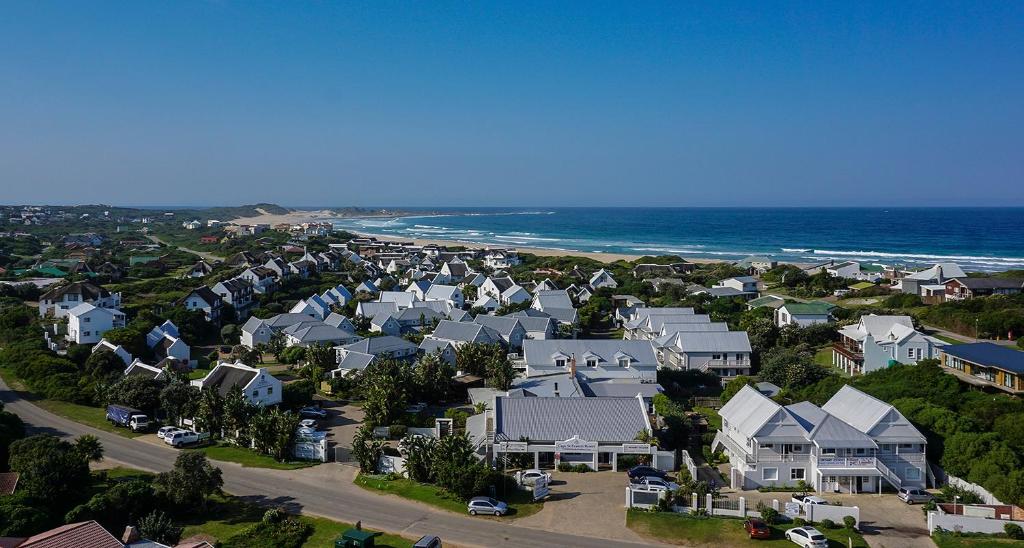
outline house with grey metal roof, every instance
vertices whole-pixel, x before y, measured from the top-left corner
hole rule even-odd
[[[380,314],[396,314],[399,310],[398,304],[394,302],[359,302],[356,306],[355,315],[371,319]]]
[[[746,385],[721,408],[722,428],[717,432],[712,445],[713,450],[724,449],[732,468],[730,481],[732,488],[747,489],[777,486],[795,486],[801,479],[817,491],[828,492],[867,493],[880,492],[883,482],[896,487],[924,487],[927,473],[926,440],[894,407],[846,385],[821,408],[807,401],[782,406],[752,387]]]
[[[306,347],[317,344],[327,344],[331,346],[349,344],[357,341],[363,338],[353,332],[343,330],[321,321],[309,320],[290,325],[282,330],[287,346],[299,346]]]
[[[832,346],[832,363],[850,375],[862,374],[889,367],[894,363],[916,364],[919,360],[938,358],[940,349],[948,345],[945,342],[915,330],[912,318],[908,316],[871,314],[862,316],[857,324],[845,326],[839,329],[840,340]]]
[[[376,356],[397,359],[412,360],[417,353],[417,345],[399,337],[391,336],[380,336],[376,337],[369,337],[347,345],[335,347],[340,362],[344,353],[353,351]]]
[[[655,382],[658,363],[652,344],[648,341],[638,341],[595,339],[550,339],[548,340],[525,340],[523,344],[523,360],[525,364],[527,376],[547,375],[555,373],[572,371],[574,364],[578,377],[585,381],[608,379],[634,380],[638,382]]]
[[[503,342],[511,349],[517,349],[521,347],[527,333],[525,329],[517,318],[502,316],[491,316],[482,314],[473,319],[475,323],[489,327],[499,333]]]
[[[333,378],[345,377],[364,370],[372,363],[376,356],[354,351],[344,352],[339,359],[337,366],[334,370],[330,371],[329,375]]]
[[[639,433],[653,434],[653,430],[648,418],[647,408],[642,398],[600,397],[520,397],[496,396],[492,408],[485,412],[482,420],[467,421],[467,429],[474,440],[493,440],[493,445],[482,447],[484,454],[496,461],[506,453],[511,452],[532,454],[535,467],[563,463],[584,464],[595,470],[605,466],[617,471],[618,456],[624,454],[651,454],[656,460],[659,455],[656,447],[635,441]]]
[[[262,406],[279,404],[282,400],[282,385],[281,381],[262,368],[251,367],[241,362],[232,363],[228,362],[219,362],[204,378],[191,380],[191,385],[203,390],[208,389],[217,390],[221,396],[226,396],[232,387],[236,386],[241,388],[246,399],[250,402]]]
[[[512,313],[507,317],[516,318],[525,331],[525,338],[542,340],[555,338],[557,334],[557,322],[547,315],[539,316],[532,316],[525,312],[521,313]]]
[[[493,344],[502,344],[503,340],[500,333],[490,327],[474,322],[458,322],[447,320],[442,320],[428,337],[436,340],[449,341],[457,347],[468,343]]]
[[[750,355],[752,351],[747,333],[743,331],[678,331],[662,346],[658,348],[663,366],[683,370],[694,370],[717,374],[725,382],[741,375],[749,375],[752,364]]]

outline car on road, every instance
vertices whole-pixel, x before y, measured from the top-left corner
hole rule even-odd
[[[326,418],[327,414],[327,411],[319,407],[307,406],[299,410],[299,415],[305,417],[320,418],[318,419]]]
[[[744,528],[751,539],[766,539],[771,537],[771,530],[767,523],[759,519],[752,518],[745,521],[744,524]]]
[[[828,548],[828,540],[820,531],[813,527],[807,526],[802,526],[787,530],[785,534],[786,539],[804,548]]]
[[[643,465],[639,465],[631,468],[627,471],[627,475],[631,480],[646,477],[657,477],[663,479],[667,477],[667,473],[654,467]]]
[[[522,485],[533,485],[542,476],[549,484],[551,480],[551,474],[538,469],[529,469],[517,473],[517,478],[521,486]]]
[[[158,429],[156,434],[159,439],[164,439],[167,434],[175,432],[181,430],[180,428],[172,426],[165,426]]]
[[[654,477],[643,477],[633,482],[634,488],[638,487],[648,491],[666,491],[673,492],[679,488],[678,484],[666,480],[662,478]]]
[[[475,497],[469,501],[467,508],[469,514],[474,516],[478,514],[488,514],[496,516],[500,516],[505,515],[508,511],[508,507],[506,503],[497,500],[489,497],[482,497]]]
[[[440,538],[436,536],[432,535],[428,535],[420,538],[417,542],[412,545],[412,548],[442,548],[442,543]]]
[[[934,496],[923,489],[902,487],[898,490],[898,498],[908,504],[921,503],[926,503],[932,500]]]
[[[318,425],[316,419],[301,419],[298,425],[302,428],[306,428],[315,430]]]

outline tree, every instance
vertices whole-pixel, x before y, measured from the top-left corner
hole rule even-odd
[[[284,333],[280,331],[274,331],[271,335],[266,345],[269,352],[273,354],[276,358],[280,358],[280,354],[286,347],[286,342]]]
[[[389,425],[402,414],[407,405],[408,399],[407,382],[408,374],[408,366],[395,360],[386,358],[377,358],[364,370],[363,381],[363,389],[365,421],[372,426]]]
[[[204,453],[197,451],[184,451],[178,455],[172,470],[159,474],[154,481],[155,486],[172,504],[182,509],[190,510],[198,506],[205,510],[208,497],[219,492],[223,484],[222,474],[220,469],[210,464]]]
[[[300,420],[299,415],[289,412],[283,412],[277,408],[270,409],[260,408],[258,412],[249,419],[249,436],[252,440],[254,449],[259,452],[271,456],[280,461],[286,460]]]
[[[146,539],[169,545],[176,544],[180,538],[182,530],[180,527],[176,527],[170,517],[165,513],[159,510],[155,510],[140,519],[138,523],[139,534]]]
[[[159,407],[161,391],[164,383],[147,377],[132,375],[123,377],[107,388],[105,400],[107,404],[122,404],[136,408],[151,414]]]
[[[125,368],[125,364],[123,360],[115,354],[107,350],[99,350],[91,354],[85,361],[83,365],[83,373],[87,376],[94,379],[105,379],[115,374],[122,374]]]
[[[215,437],[221,435],[223,424],[222,420],[224,402],[218,391],[208,388],[201,391],[196,408],[195,418],[197,419],[199,428],[208,432]]]
[[[24,423],[19,416],[4,410],[4,404],[0,400],[0,470],[4,470],[8,462],[9,448],[14,441],[23,438],[25,434],[25,427]]]
[[[740,375],[729,381],[724,388],[720,396],[720,399],[723,405],[728,401],[745,386],[755,386],[755,378]]]
[[[451,391],[452,382],[455,372],[453,367],[441,357],[440,351],[426,354],[419,359],[415,365],[413,373],[413,382],[418,400],[433,402],[446,401]]]
[[[501,356],[493,356],[488,360],[486,368],[486,377],[485,381],[488,386],[500,390],[508,390],[511,386],[517,374],[511,362],[505,354]]]
[[[68,500],[76,500],[88,487],[90,482],[88,460],[73,444],[50,435],[40,434],[15,441],[11,444],[9,462],[11,470],[20,473],[18,486],[19,490],[51,507],[59,505]]]
[[[456,368],[465,373],[482,376],[486,376],[488,364],[492,358],[504,357],[506,353],[500,344],[469,343],[460,347],[456,357]]]
[[[333,368],[336,363],[336,354],[334,350],[330,345],[323,343],[316,343],[306,348],[306,357],[307,365],[303,372],[306,377],[318,383],[322,380],[326,371]]]
[[[482,492],[492,483],[493,475],[491,468],[475,456],[471,442],[465,432],[441,437],[433,446],[430,457],[431,467],[431,474],[438,486],[462,500],[466,500]]]
[[[235,345],[239,343],[241,332],[239,328],[236,324],[227,324],[221,328],[220,333],[221,339],[224,344]]]
[[[229,390],[223,401],[223,428],[225,436],[244,444],[244,439],[238,439],[253,413],[255,412],[255,406],[246,399],[241,387],[234,385]]]
[[[377,462],[383,451],[383,441],[375,438],[373,435],[373,427],[365,423],[356,432],[353,438],[351,454],[360,463],[360,470],[364,473],[372,473],[376,472]]]
[[[240,361],[246,364],[257,364],[262,362],[262,356],[256,348],[249,348],[242,345],[236,345],[232,347],[232,355],[236,361]]]
[[[402,439],[399,445],[399,450],[406,460],[405,466],[409,479],[423,483],[428,483],[432,481],[431,470],[431,454],[437,439],[414,435],[409,435]]]
[[[159,399],[161,407],[167,415],[169,424],[178,424],[180,419],[190,417],[195,415],[199,397],[199,393],[186,381],[179,379],[174,379],[161,390]]]
[[[284,384],[282,390],[282,406],[289,408],[301,407],[312,403],[315,392],[315,384],[309,379],[301,379]]]
[[[103,459],[104,451],[102,444],[96,436],[89,434],[85,434],[76,439],[75,444],[75,448],[84,459],[89,462],[97,462]]]
[[[78,505],[65,515],[64,521],[71,523],[91,520],[95,520],[108,530],[123,530],[125,526],[150,512],[156,505],[155,490],[149,480],[138,479],[116,483],[112,486],[94,495],[86,503]]]

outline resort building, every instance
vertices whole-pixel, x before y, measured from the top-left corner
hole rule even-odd
[[[965,383],[982,388],[992,388],[1019,395],[1024,392],[1024,353],[987,342],[944,346],[941,351],[941,366]]]
[[[796,487],[801,480],[816,491],[853,493],[881,491],[883,481],[895,487],[924,487],[927,470],[925,437],[894,407],[847,385],[842,388],[821,408],[807,401],[783,406],[770,399],[753,387],[745,386],[720,409],[722,428],[717,433],[712,444],[712,450],[724,450],[731,463],[730,483],[733,488],[752,489],[763,487]]]

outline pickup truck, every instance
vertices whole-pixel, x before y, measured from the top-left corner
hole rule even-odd
[[[145,431],[149,426],[149,421],[147,415],[137,409],[117,404],[112,404],[107,406],[106,415],[106,419],[116,425],[129,428],[135,432]]]
[[[798,503],[802,505],[810,504],[821,505],[825,505],[829,503],[826,500],[820,497],[815,495],[805,494],[792,494],[792,501]]]

